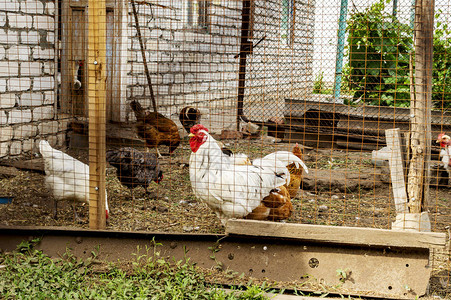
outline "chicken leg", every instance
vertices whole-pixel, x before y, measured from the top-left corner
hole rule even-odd
[[[162,158],[162,156],[157,147],[155,147],[156,152],[157,156],[157,158]],[[147,147],[146,148],[146,152],[149,153],[150,153],[150,149]]]
[[[72,207],[73,207],[74,215],[74,219],[75,219],[77,223],[81,224],[87,221],[85,220],[84,220],[79,217],[77,212],[76,211],[75,202]]]

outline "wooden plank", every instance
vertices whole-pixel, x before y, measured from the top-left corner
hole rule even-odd
[[[106,150],[105,134],[106,130],[105,126],[106,120],[106,14],[106,7],[105,0],[89,0],[88,49],[88,95],[89,99],[88,103],[89,123],[89,172],[90,176],[89,187],[90,196],[89,211],[89,227],[92,229],[106,229],[105,201],[106,197],[105,188],[106,162],[105,158]]]
[[[121,58],[127,53],[126,48],[127,41],[127,34],[123,34],[127,22],[123,19],[123,15],[127,16],[126,12],[128,7],[126,7],[127,1],[111,1],[115,3],[114,12],[113,55],[113,59],[112,87],[111,103],[107,105],[111,106],[111,112],[108,116],[108,119],[116,122],[125,121],[121,119],[121,114],[125,114],[124,110],[127,104],[121,105],[121,100],[126,98],[125,92],[126,88],[126,74],[127,64],[126,60]]]
[[[322,112],[326,112],[339,114],[354,118],[360,118],[364,117],[366,120],[373,119],[388,122],[409,122],[411,113],[410,108],[394,107],[386,107],[366,105],[354,106],[337,103],[333,102],[331,97],[329,101],[325,102],[303,99],[285,99],[285,110],[284,114],[286,118],[302,118],[306,111],[311,110],[317,110]],[[438,110],[431,111],[432,117],[432,123],[435,125],[449,127],[451,126],[451,113]],[[313,98],[316,95],[312,95]]]
[[[19,175],[19,173],[18,169],[14,167],[4,166],[0,166],[0,179],[5,178],[9,178],[14,177],[18,175]]]
[[[44,162],[42,158],[35,158],[37,159],[27,160],[19,160],[15,161],[15,160],[2,161],[0,164],[6,166],[13,167],[17,169],[28,171],[31,171],[44,174]]]
[[[411,213],[420,213],[427,204],[427,200],[429,188],[429,181],[426,179],[430,169],[431,135],[432,74],[433,60],[433,39],[434,17],[434,0],[417,0],[415,10],[415,65],[415,98],[411,103],[411,110],[413,113],[411,120],[411,143],[412,157],[410,162],[408,184],[409,208]]]
[[[227,222],[226,231],[226,235],[238,235],[264,237],[272,237],[287,238],[324,243],[331,243],[364,246],[394,247],[415,248],[445,247],[446,237],[446,233],[414,232],[402,232],[389,230],[368,228],[354,227],[293,224],[264,221],[246,220],[231,219]]]
[[[400,129],[389,129],[385,131],[387,145],[391,151],[391,155],[389,157],[389,163],[391,178],[392,187],[395,205],[397,213],[401,213],[408,212],[408,208],[407,203],[408,202],[405,182],[403,161],[402,157],[401,140]]]

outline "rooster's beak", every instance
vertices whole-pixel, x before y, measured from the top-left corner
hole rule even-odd
[[[188,135],[190,138],[195,136],[195,135],[191,133]]]

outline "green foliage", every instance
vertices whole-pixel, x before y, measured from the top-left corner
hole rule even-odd
[[[414,62],[413,32],[409,25],[401,23],[397,18],[384,12],[385,6],[385,0],[381,0],[368,7],[365,11],[351,14],[347,28],[348,36],[347,55],[349,60],[344,72],[344,81],[353,93],[354,101],[360,100],[371,105],[406,107],[410,106],[409,65],[410,54]],[[434,107],[451,107],[451,69],[451,42],[446,38],[450,33],[446,24],[438,23],[434,35],[433,97]]]
[[[435,31],[434,32],[433,75],[432,96],[433,103],[436,108],[451,108],[451,42],[449,38],[451,34],[451,30],[448,27],[448,23],[437,22]],[[435,16],[436,20],[439,18],[441,11],[440,9]]]
[[[48,257],[40,251],[33,249],[33,244],[26,242],[18,246],[17,252],[0,254],[0,262],[3,267],[0,272],[0,293],[2,299],[219,299],[229,300],[236,299],[268,299],[263,295],[266,290],[264,286],[249,285],[246,290],[241,293],[235,292],[228,293],[214,286],[205,283],[203,275],[197,271],[195,266],[188,261],[169,261],[160,257],[157,248],[159,244],[155,243],[143,251],[139,248],[132,263],[105,264],[97,260],[97,252],[92,252],[90,258],[82,260],[75,257],[69,250],[60,258],[56,259]]]
[[[313,92],[315,94],[332,94],[332,90],[325,88],[323,79],[324,77],[324,72],[321,72],[321,73],[317,75],[314,83]]]
[[[408,106],[410,101],[409,88],[409,52],[412,48],[412,33],[409,26],[401,23],[394,17],[384,13],[385,4],[382,0],[367,8],[364,12],[357,12],[351,15],[347,25],[348,37],[348,44],[347,48],[349,60],[347,81],[350,89],[354,91],[354,99],[361,99],[365,102],[373,105],[400,106]]]

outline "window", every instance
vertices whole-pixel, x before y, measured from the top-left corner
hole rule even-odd
[[[293,45],[294,37],[295,12],[294,1],[296,0],[282,0],[282,9],[281,32],[281,41],[284,45],[291,46]]]
[[[210,0],[197,1],[195,0],[186,0],[186,23],[189,28],[198,29],[205,31],[209,31],[210,19],[210,12],[209,14],[210,6]]]

